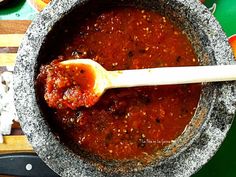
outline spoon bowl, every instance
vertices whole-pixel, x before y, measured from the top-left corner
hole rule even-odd
[[[90,77],[94,77],[92,79],[94,82],[94,84],[92,92],[97,96],[101,96],[106,89],[108,88],[109,84],[109,79],[107,78],[108,74],[109,74],[107,70],[106,70],[98,63],[90,59],[73,59],[71,60],[67,60],[60,62],[60,64],[68,66],[73,65],[71,66],[83,67],[83,69],[92,71],[92,72],[94,75]]]

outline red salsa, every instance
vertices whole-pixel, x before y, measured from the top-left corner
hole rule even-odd
[[[88,67],[90,66],[79,64],[81,65],[75,64],[62,64],[60,59],[56,59],[48,65],[41,67],[41,72],[38,78],[44,77],[45,83],[45,89],[44,98],[48,105],[50,107],[58,109],[62,109],[69,108],[74,110],[79,107],[82,106],[88,107],[94,105],[97,100],[98,100],[98,96],[93,92],[93,88],[95,83],[93,70]]]
[[[201,89],[201,85],[197,84],[162,86],[143,87],[112,89],[106,91],[95,105],[90,107],[81,107],[77,109],[72,105],[84,100],[79,97],[77,92],[81,90],[77,88],[78,82],[74,76],[76,73],[84,75],[73,68],[65,72],[66,68],[55,67],[53,72],[48,71],[55,65],[53,63],[47,66],[42,66],[37,81],[38,83],[43,84],[44,90],[44,98],[48,102],[48,106],[53,107],[54,113],[50,118],[60,129],[59,135],[67,136],[71,140],[89,153],[97,155],[104,159],[114,159],[118,160],[142,158],[148,156],[161,149],[179,136],[184,130],[193,116],[199,100]],[[108,70],[136,69],[141,68],[150,68],[170,66],[191,66],[198,65],[198,61],[195,55],[192,47],[185,34],[175,26],[166,18],[155,12],[132,8],[117,8],[103,12],[98,14],[94,14],[80,22],[76,33],[61,54],[60,61],[75,58],[90,58],[99,63]],[[84,80],[82,85],[91,89],[94,83],[89,80]],[[69,92],[64,86],[69,83],[71,85]],[[66,94],[66,99],[60,100]],[[60,87],[59,92],[56,88]]]

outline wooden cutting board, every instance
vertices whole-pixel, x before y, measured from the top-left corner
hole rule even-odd
[[[14,66],[17,51],[25,32],[31,22],[32,21],[22,20],[0,20],[0,66]],[[7,136],[4,136],[4,143],[0,145],[0,154],[6,153],[19,152],[32,152],[33,150],[31,146],[27,140],[26,136],[24,136],[19,124],[19,123],[14,122],[12,126],[12,130],[11,135]]]

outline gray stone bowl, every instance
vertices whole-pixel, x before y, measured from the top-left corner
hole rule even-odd
[[[131,1],[125,0],[105,0],[101,1],[93,0],[70,0],[64,1],[54,0],[41,14],[37,16],[28,29],[18,52],[15,70],[14,82],[15,96],[15,105],[22,129],[27,136],[35,151],[43,161],[57,173],[63,177],[82,176],[155,176],[180,176],[178,177],[190,176],[198,170],[214,155],[224,139],[232,123],[235,111],[236,96],[235,87],[235,82],[207,83],[203,84],[201,96],[197,109],[185,132],[163,150],[158,153],[149,164],[145,164],[140,161],[107,162],[95,158],[85,157],[83,153],[76,153],[72,147],[65,145],[55,133],[47,118],[49,116],[40,103],[35,86],[34,82],[39,70],[40,65],[47,63],[56,56],[57,49],[56,44],[60,42],[66,35],[70,26],[73,26],[73,14],[77,14],[83,19],[89,11],[104,8],[106,9],[112,6],[135,6],[143,8],[155,10],[164,15],[181,28],[188,36],[195,50],[201,65],[220,65],[233,64],[234,58],[226,37],[219,24],[205,6],[204,6],[196,0],[135,0]]]

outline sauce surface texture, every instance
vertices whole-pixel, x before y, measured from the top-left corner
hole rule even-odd
[[[88,108],[82,107],[78,109],[74,110],[70,108],[60,108],[54,109],[54,116],[49,118],[60,128],[59,134],[67,137],[86,151],[92,154],[98,155],[104,159],[115,159],[120,160],[141,158],[150,155],[159,150],[176,138],[182,133],[194,114],[196,108],[199,100],[201,89],[201,85],[195,84],[179,85],[164,86],[142,87],[107,90],[97,103],[93,106]],[[62,60],[74,58],[91,58],[99,63],[108,70],[134,69],[143,68],[149,68],[171,66],[190,66],[199,65],[190,43],[185,35],[167,19],[155,12],[132,8],[119,8],[92,15],[83,21],[78,21],[77,33],[73,38],[59,57]],[[49,85],[45,80],[46,66],[42,66],[37,82],[43,84],[46,89]],[[52,99],[57,96],[57,93],[49,95],[48,100]],[[56,98],[51,104],[56,104],[57,100]]]

